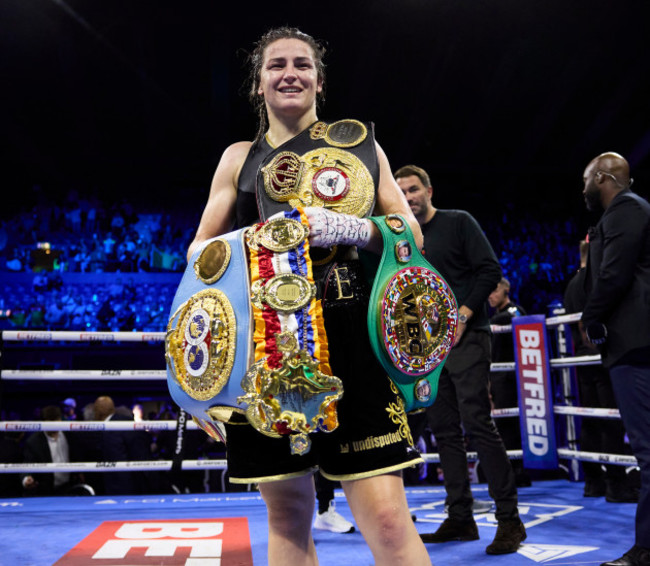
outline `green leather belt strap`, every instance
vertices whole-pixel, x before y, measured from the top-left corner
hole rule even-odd
[[[370,218],[382,234],[384,247],[372,288],[367,320],[370,339],[374,353],[399,391],[407,412],[423,409],[433,403],[437,394],[439,376],[447,356],[453,344],[458,315],[456,301],[452,290],[443,278],[418,250],[412,232],[403,217],[394,215]]]

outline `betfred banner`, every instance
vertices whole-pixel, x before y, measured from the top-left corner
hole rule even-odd
[[[524,466],[533,469],[555,469],[558,465],[558,460],[555,436],[551,381],[545,319],[544,315],[533,315],[513,318],[512,322],[520,413],[520,421]]]
[[[125,566],[155,565],[194,566],[253,566],[247,518],[226,518],[222,519],[108,521],[103,523],[57,562],[53,566],[92,566],[96,565]]]

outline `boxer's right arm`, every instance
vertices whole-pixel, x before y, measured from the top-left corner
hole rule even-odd
[[[251,145],[251,142],[239,142],[230,146],[224,151],[213,177],[209,197],[205,207],[194,239],[190,245],[187,254],[188,262],[197,247],[203,242],[209,239],[231,231],[235,221],[235,208],[238,177]]]

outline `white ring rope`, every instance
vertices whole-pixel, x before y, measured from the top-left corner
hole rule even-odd
[[[90,431],[124,431],[145,430],[149,431],[170,430],[175,430],[178,422],[174,420],[144,420],[142,421],[32,421],[0,421],[0,431],[63,431],[67,432]],[[188,419],[186,425],[187,429],[199,430],[199,428],[194,421]]]
[[[607,464],[612,464],[628,466],[638,466],[638,462],[634,456],[588,452],[559,448],[557,450],[559,457],[569,459]]]
[[[0,473],[51,473],[56,471],[69,472],[86,472],[97,471],[101,472],[120,471],[170,471],[172,467],[172,460],[153,460],[149,461],[96,462],[47,463],[40,463],[0,464]],[[224,459],[207,459],[205,460],[182,460],[182,470],[226,469],[228,462]]]
[[[560,326],[558,325],[580,321],[582,313],[574,313],[570,314],[567,314],[554,317],[547,317],[545,323],[547,327]],[[491,329],[493,333],[507,333],[512,331],[512,325],[491,325]]]
[[[90,379],[113,380],[166,380],[166,371],[162,370],[16,370],[2,369],[0,373],[0,378],[8,380],[86,380]],[[551,368],[555,369],[566,368],[581,365],[598,365],[601,361],[600,354],[590,356],[584,356],[550,359]],[[500,363],[491,363],[491,372],[506,372],[515,370],[515,362],[504,362]]]
[[[608,408],[593,408],[573,406],[561,406],[554,406],[553,410],[554,414],[580,416],[587,416],[603,418],[620,419],[620,413],[618,409]]]
[[[162,421],[50,421],[46,422],[30,421],[0,421],[0,431],[93,431],[176,430],[177,421]],[[51,473],[55,471],[75,472],[110,471],[168,471],[172,469],[173,462],[168,460],[113,462],[35,463],[0,464],[0,473]],[[1,370],[0,378],[7,380],[161,380],[166,379],[166,371],[162,370]],[[166,332],[88,332],[66,331],[1,331],[0,337],[7,341],[134,342],[161,342],[165,340]],[[569,449],[557,448],[558,457],[567,459],[628,466],[638,466],[637,460],[633,456],[587,452]],[[621,415],[617,409],[609,409],[568,406],[553,406],[554,414],[618,419]],[[567,368],[579,365],[595,365],[601,363],[601,355],[553,358],[549,362],[553,369]],[[182,460],[182,470],[227,469],[227,461],[222,459],[204,459],[200,460]],[[579,321],[582,313],[575,313],[546,318],[546,326],[551,327]],[[519,415],[519,407],[492,410],[492,417],[514,417]],[[491,363],[491,372],[515,371],[515,362]],[[512,325],[491,325],[492,333],[507,333],[512,331]],[[427,463],[440,463],[440,456],[436,453],[426,453],[421,456]],[[507,450],[508,457],[512,459],[523,459],[523,450]],[[477,461],[479,455],[475,452],[467,452],[468,461]],[[188,420],[187,429],[199,429],[193,421]]]
[[[557,358],[552,359],[549,361],[552,369],[556,369],[567,368],[575,366],[592,365],[599,365],[601,362],[601,357],[599,353],[595,355],[581,356]],[[498,363],[492,363],[490,368],[491,372],[500,372],[515,371],[515,362],[500,362]]]
[[[112,332],[108,331],[92,332],[64,331],[37,331],[23,330],[21,331],[1,331],[2,339],[9,341],[113,341],[140,342],[160,342],[165,340],[166,332]],[[546,318],[546,326],[550,327],[562,324],[579,321],[582,313],[575,313],[553,317]],[[491,325],[492,333],[507,333],[512,331],[512,325]]]
[[[82,472],[139,471],[170,471],[172,467],[172,461],[166,460],[153,460],[151,461],[112,462],[80,462],[66,463],[0,464],[0,473],[51,473],[55,471],[72,472]],[[636,458],[632,456],[578,451],[559,448],[558,453],[559,458],[625,466],[639,466]],[[205,459],[203,460],[182,460],[182,470],[227,469],[227,463],[226,459]],[[421,455],[426,463],[440,463],[440,457],[438,453],[426,453]],[[507,454],[510,459],[521,459],[523,455],[523,450],[508,450]],[[479,461],[477,452],[467,452],[467,458],[469,462]]]
[[[162,370],[2,370],[0,373],[0,378],[7,380],[41,380],[45,381],[60,380],[129,380],[156,381],[165,380],[167,376],[166,371]]]
[[[605,418],[616,419],[620,419],[620,413],[618,409],[610,408],[595,408],[572,406],[568,406],[554,405],[553,410],[554,414],[559,415],[583,416]],[[519,416],[520,412],[519,406],[512,408],[492,409],[492,418],[513,417]]]
[[[24,330],[22,331],[1,331],[2,339],[9,341],[64,341],[87,342],[107,341],[142,342],[161,342],[165,340],[166,332],[128,332],[124,331],[118,332],[100,331],[89,332],[67,331],[36,331]]]

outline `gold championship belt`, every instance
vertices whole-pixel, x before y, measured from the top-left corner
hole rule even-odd
[[[256,429],[266,435],[274,437],[290,435],[292,453],[303,454],[310,450],[309,434],[318,431],[330,432],[338,426],[336,406],[343,394],[342,382],[331,373],[327,340],[320,301],[315,298],[315,288],[311,262],[309,258],[308,221],[300,209],[294,209],[264,223],[251,227],[247,234],[250,254],[251,292],[255,326],[255,362],[247,372],[241,383],[244,394],[237,400],[247,405],[246,417]]]
[[[167,328],[166,342],[167,380],[170,393],[176,404],[192,415],[199,426],[216,439],[223,442],[223,436],[214,421],[229,422],[234,413],[244,414],[244,408],[238,405],[237,397],[241,395],[241,378],[253,361],[252,312],[250,301],[248,265],[243,229],[203,242],[194,253],[188,264],[175,295]]]
[[[423,409],[433,404],[437,394],[439,376],[453,343],[457,324],[457,306],[453,292],[441,275],[429,264],[416,247],[412,233],[404,219],[398,215],[389,215],[385,217],[371,217],[383,236],[384,249],[373,285],[368,313],[368,328],[372,347],[376,356],[399,391],[407,412]]]
[[[217,439],[223,440],[215,421],[228,422],[234,413],[244,414],[252,426],[265,435],[275,437],[290,435],[292,453],[303,454],[310,449],[309,433],[334,430],[338,425],[336,406],[343,394],[342,382],[331,374],[328,349],[320,301],[316,300],[309,250],[307,218],[298,210],[293,210],[278,218],[207,241],[193,254],[174,299],[167,330],[166,345],[168,387],[175,402],[193,416],[201,428]]]
[[[320,139],[329,145],[301,153],[294,151],[279,151],[261,170],[265,196],[277,203],[287,203],[293,207],[324,207],[337,212],[350,214],[360,217],[366,217],[374,207],[375,189],[372,175],[362,160],[351,151],[344,149],[358,146],[366,140],[368,131],[364,124],[355,120],[343,120],[330,124],[318,122],[309,129],[309,143],[304,144],[305,149]]]

